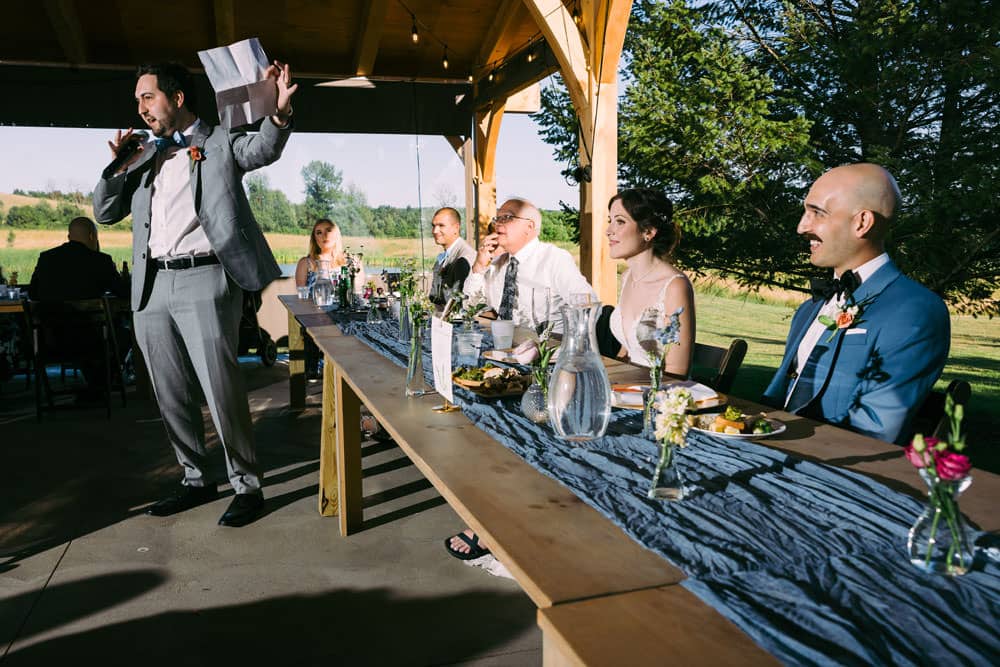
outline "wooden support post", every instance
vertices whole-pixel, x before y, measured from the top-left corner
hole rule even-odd
[[[580,196],[581,272],[591,282],[603,303],[617,303],[617,266],[610,259],[602,236],[608,213],[607,201],[617,190],[617,69],[633,0],[584,0],[582,26],[577,26],[562,0],[523,0],[544,35],[559,64],[561,73],[580,121],[581,166],[590,166],[590,183],[581,183]]]
[[[319,513],[323,516],[335,516],[340,511],[339,502],[338,464],[337,449],[339,444],[337,424],[338,418],[336,404],[335,369],[329,357],[324,358],[322,404],[318,506]]]
[[[290,311],[288,317],[289,380],[289,405],[291,410],[301,410],[305,408],[306,383],[305,370],[304,348],[305,342],[301,325]]]
[[[338,498],[340,503],[339,520],[340,534],[346,536],[357,531],[363,523],[360,412],[361,403],[357,395],[340,373],[336,372],[333,379],[336,391],[336,420],[340,427],[336,429],[336,438],[337,448],[336,457],[338,489]],[[333,368],[333,363],[327,358],[328,368]]]
[[[499,104],[489,110],[477,112],[475,128],[475,161],[476,177],[475,182],[478,234],[476,238],[480,239],[486,236],[489,221],[495,216],[497,207],[495,166],[496,149],[505,105]]]

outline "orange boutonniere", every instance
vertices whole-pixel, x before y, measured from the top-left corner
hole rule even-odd
[[[204,155],[201,148],[197,146],[193,145],[188,148],[191,170],[193,171],[196,163],[204,160]]]

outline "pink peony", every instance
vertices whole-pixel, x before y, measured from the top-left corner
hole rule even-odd
[[[939,452],[935,457],[936,471],[940,479],[947,481],[953,481],[961,479],[967,475],[971,468],[971,462],[967,456],[951,451]]]

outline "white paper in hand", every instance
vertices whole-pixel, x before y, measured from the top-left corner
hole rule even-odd
[[[197,52],[212,86],[216,93],[216,100],[221,124],[228,129],[245,126],[276,112],[277,90],[274,80],[264,76],[270,63],[257,38],[250,38],[231,45]]]

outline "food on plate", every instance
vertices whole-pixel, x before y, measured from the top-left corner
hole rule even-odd
[[[729,405],[724,412],[716,415],[706,415],[697,419],[695,425],[707,431],[732,435],[761,434],[767,434],[773,432],[775,428],[762,412],[760,415],[745,415],[737,408]]]
[[[513,368],[502,368],[489,363],[481,367],[461,367],[453,372],[453,378],[457,384],[482,394],[504,394],[523,393],[531,383],[531,375],[523,374]]]

